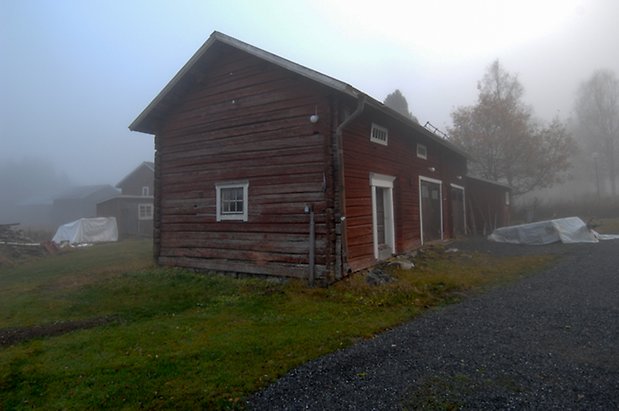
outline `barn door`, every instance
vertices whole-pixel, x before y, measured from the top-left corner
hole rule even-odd
[[[451,202],[452,225],[453,229],[453,233],[454,237],[458,236],[462,236],[466,234],[466,229],[465,196],[464,187],[452,184],[450,192]]]
[[[375,187],[376,207],[376,225],[377,237],[376,239],[378,244],[379,250],[387,245],[387,242],[385,232],[385,191],[388,189],[381,187]]]
[[[374,255],[376,259],[381,260],[389,257],[395,253],[395,246],[393,200],[393,182],[395,177],[388,176],[370,173],[370,183],[372,194],[372,209],[373,231]]]
[[[423,177],[420,177],[420,205],[421,237],[422,243],[443,239],[442,209],[442,197],[441,188],[442,184],[440,180],[436,180]]]

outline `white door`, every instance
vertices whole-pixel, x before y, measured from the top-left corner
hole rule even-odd
[[[370,173],[370,184],[372,192],[372,207],[373,229],[374,255],[376,259],[380,260],[388,258],[395,253],[395,239],[393,203],[393,183],[395,177],[372,173]]]

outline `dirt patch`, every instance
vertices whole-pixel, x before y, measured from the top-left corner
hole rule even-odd
[[[0,329],[0,347],[4,347],[14,345],[23,342],[38,338],[62,335],[73,331],[93,328],[104,325],[120,321],[117,317],[99,317],[84,320],[70,321],[65,321],[42,325],[38,325],[30,327],[20,327]]]

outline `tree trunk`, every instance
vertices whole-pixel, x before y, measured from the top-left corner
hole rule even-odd
[[[606,142],[606,146],[608,158],[609,171],[609,175],[611,187],[611,193],[613,200],[616,196],[615,170],[614,142],[612,138],[613,137],[609,137]]]

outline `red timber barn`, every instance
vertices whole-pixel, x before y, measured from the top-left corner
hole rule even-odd
[[[199,50],[130,126],[131,130],[155,135],[154,255],[159,264],[209,270],[304,278],[312,282],[329,283],[395,254],[410,251],[424,243],[447,238],[464,231],[466,155],[454,145],[347,84],[215,31]]]

